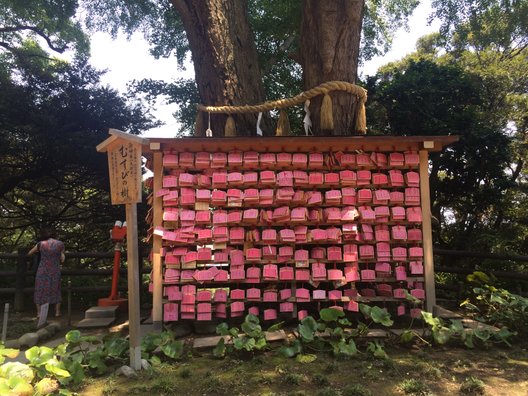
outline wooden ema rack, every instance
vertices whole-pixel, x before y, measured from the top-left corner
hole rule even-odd
[[[354,137],[253,137],[150,139],[143,152],[154,175],[148,186],[153,190],[148,200],[151,205],[147,219],[151,224],[152,264],[153,322],[240,317],[251,312],[270,322],[286,315],[301,318],[316,309],[333,306],[353,312],[358,310],[358,302],[381,304],[394,315],[418,315],[422,308],[432,311],[435,301],[428,166],[428,151],[437,152],[458,140],[457,136]],[[417,297],[422,303],[409,303],[405,298],[406,292]]]

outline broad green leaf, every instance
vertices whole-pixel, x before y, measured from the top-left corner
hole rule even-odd
[[[158,356],[154,355],[149,360],[153,367],[154,366],[159,366],[162,362],[160,358]]]
[[[339,327],[337,327],[333,329],[332,334],[334,336],[339,337],[343,336],[344,330],[343,332],[343,328]]]
[[[460,320],[451,320],[451,325],[449,326],[451,330],[452,331],[456,334],[460,334],[465,331],[462,323]]]
[[[464,344],[469,348],[474,348],[473,339],[473,333],[467,332],[464,339]]]
[[[256,316],[252,314],[247,314],[245,318],[245,322],[256,324],[259,324],[259,318]]]
[[[255,348],[256,344],[256,340],[253,338],[249,338],[245,337],[246,340],[244,346],[245,350],[249,352],[250,351],[251,351]]]
[[[8,362],[0,366],[0,377],[8,379],[14,377],[20,377],[27,381],[27,382],[31,382],[34,378],[34,373],[32,369],[28,365],[18,362]]]
[[[290,358],[293,357],[302,352],[302,346],[300,341],[298,340],[294,340],[289,346],[285,346],[280,349],[279,353],[286,357]]]
[[[11,391],[8,395],[19,396],[30,396],[34,394],[34,390],[31,384],[24,377],[14,376],[8,379],[8,385]]]
[[[12,359],[16,358],[19,354],[21,352],[17,349],[7,348],[2,348],[1,344],[0,347],[0,356],[3,356]]]
[[[314,340],[314,336],[316,331],[317,323],[313,317],[309,316],[306,316],[301,322],[298,327],[299,333],[301,336],[303,341],[306,342],[310,342]]]
[[[213,350],[213,355],[216,357],[222,358],[225,356],[226,352],[225,341],[223,337],[222,337],[217,344]]]
[[[389,327],[393,325],[393,320],[391,320],[390,315],[386,310],[381,308],[377,306],[373,306],[371,310],[371,316],[372,320],[376,323],[382,324],[384,326]]]
[[[70,373],[65,369],[60,366],[62,365],[49,363],[45,366],[47,371],[57,377],[67,378],[70,377]]]
[[[284,322],[280,322],[271,326],[266,330],[269,332],[273,332],[277,331],[281,329]]]
[[[234,345],[235,349],[240,350],[244,348],[247,342],[247,338],[245,337],[238,337],[233,339],[233,347]]]
[[[296,361],[300,362],[301,363],[310,363],[314,362],[317,358],[317,356],[313,354],[298,354],[296,357]]]
[[[233,337],[237,337],[239,334],[239,329],[236,327],[232,327],[234,328],[229,329],[228,335],[231,335]]]
[[[72,330],[68,332],[65,337],[66,341],[67,341],[71,343],[76,343],[80,342],[81,336],[81,335],[80,331],[76,330]]]
[[[452,333],[450,329],[443,326],[439,326],[441,327],[436,327],[432,329],[433,337],[436,343],[441,344],[441,345],[445,344],[450,340]]]
[[[357,354],[357,348],[355,343],[353,339],[349,339],[348,342],[347,342],[343,340],[339,341],[338,345],[339,349],[339,354],[347,356],[352,356],[356,354]]]
[[[432,313],[425,311],[421,311],[421,313],[422,317],[427,324],[434,328],[443,326],[443,323],[441,319],[433,317]]]
[[[85,376],[84,369],[80,362],[76,361],[71,361],[69,362],[64,362],[64,367],[68,370],[70,374],[70,378],[59,378],[59,382],[67,384],[71,382],[75,384],[80,384],[84,380]]]
[[[59,388],[59,384],[57,381],[50,378],[45,378],[41,380],[35,385],[35,391],[40,395],[47,395],[52,393],[58,390]]]
[[[382,345],[377,341],[373,341],[375,342],[369,342],[368,344],[367,351],[371,352],[372,353],[374,357],[381,359],[388,359],[388,356],[385,351]]]
[[[370,318],[371,314],[371,311],[372,307],[366,304],[360,303],[359,306],[360,312],[366,317]]]
[[[343,312],[337,309],[331,308],[325,308],[320,311],[320,317],[323,321],[328,322],[336,321],[340,318],[344,317],[345,315]]]
[[[268,345],[268,344],[265,337],[261,337],[257,339],[256,338],[255,349],[260,350],[261,350],[267,347]]]
[[[173,342],[165,344],[161,346],[160,347],[163,353],[168,357],[174,359],[180,358],[182,356],[183,352],[183,342],[181,341],[173,341]]]
[[[227,323],[224,322],[217,325],[216,329],[216,333],[222,336],[230,335],[229,334],[229,328]]]
[[[51,348],[43,346],[42,347],[34,346],[26,351],[25,354],[26,357],[33,366],[39,366],[47,363],[50,359],[54,358],[54,352]]]
[[[476,337],[482,341],[488,341],[491,336],[491,332],[487,329],[482,329],[476,328],[474,331],[474,333],[475,337]]]
[[[504,327],[497,332],[493,333],[494,338],[502,342],[503,342],[509,346],[511,346],[511,342],[510,344],[509,339],[510,338],[517,333],[512,333],[508,328]]]
[[[241,330],[247,335],[250,337],[259,337],[262,333],[262,329],[258,322],[256,323],[252,321],[244,321],[241,326]]]
[[[124,338],[112,337],[114,338],[109,339],[104,343],[104,347],[107,351],[108,355],[112,357],[117,358],[123,357],[129,348],[129,341]]]
[[[343,326],[351,326],[352,324],[347,318],[343,318],[338,320],[338,323]]]
[[[401,334],[400,338],[403,343],[407,343],[411,341],[415,336],[414,332],[411,330],[406,330]]]

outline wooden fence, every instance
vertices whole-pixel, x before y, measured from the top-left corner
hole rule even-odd
[[[17,253],[0,253],[0,262],[11,262],[15,263],[14,270],[0,270],[0,279],[14,278],[14,287],[4,287],[0,288],[0,295],[4,294],[14,295],[14,311],[23,311],[25,307],[25,295],[34,293],[34,285],[35,269],[30,268],[34,258],[27,256],[28,249],[19,249]],[[106,260],[106,266],[109,269],[95,269],[61,268],[61,278],[70,277],[108,277],[112,275],[112,269],[114,254],[113,250],[110,252],[66,252],[66,262],[76,259],[91,259],[95,261]],[[106,286],[69,286],[68,291],[75,292],[94,292],[109,293],[111,288],[110,280]],[[148,256],[140,251],[140,274],[146,274],[150,273],[150,269],[143,265],[144,261]],[[127,272],[126,268],[120,268],[120,277],[126,278]],[[126,287],[119,287],[120,291],[126,290]]]
[[[24,311],[25,294],[33,293],[33,287],[27,287],[34,282],[35,271],[28,268],[28,264],[32,262],[33,258],[27,258],[27,249],[19,249],[17,253],[0,253],[0,261],[16,262],[15,270],[0,270],[0,279],[15,278],[14,287],[8,287],[0,288],[0,294],[14,294],[14,311]],[[78,259],[108,260],[107,269],[79,269],[61,268],[61,277],[81,277],[86,276],[107,277],[112,275],[112,262],[114,256],[113,252],[66,252],[66,261]],[[497,260],[517,262],[528,262],[528,256],[465,251],[459,251],[447,250],[435,247],[434,252],[436,256],[459,258],[471,258]],[[488,272],[500,279],[528,280],[528,272],[520,272],[493,270]],[[475,266],[461,267],[435,265],[435,272],[440,272],[456,274],[470,274],[475,270]],[[74,286],[68,291],[75,292],[109,292],[111,285],[109,281],[107,286]],[[140,252],[140,274],[149,274],[151,269],[143,265],[146,254]],[[126,278],[126,269],[120,269],[120,275]],[[32,278],[31,284],[27,279]],[[123,286],[120,290],[127,290]]]

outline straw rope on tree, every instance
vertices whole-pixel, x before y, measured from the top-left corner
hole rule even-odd
[[[196,129],[197,132],[201,131],[203,120],[201,112],[229,114],[226,124],[225,136],[236,136],[234,120],[230,114],[257,113],[264,112],[276,109],[282,109],[301,104],[319,95],[324,95],[321,110],[321,129],[325,130],[329,130],[333,129],[332,103],[329,93],[333,91],[344,91],[356,96],[358,104],[356,110],[356,117],[355,130],[363,134],[366,134],[366,114],[365,105],[367,98],[367,91],[363,88],[351,83],[343,81],[332,81],[323,83],[318,86],[303,92],[291,98],[288,98],[270,101],[255,105],[227,106],[207,106],[200,104],[197,105],[198,111]],[[281,135],[289,133],[289,122],[283,118],[288,116],[282,110],[277,134]]]

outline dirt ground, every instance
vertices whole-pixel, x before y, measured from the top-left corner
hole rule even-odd
[[[311,363],[301,363],[293,359],[282,358],[272,351],[248,360],[230,358],[219,360],[212,357],[210,353],[198,354],[177,365],[161,365],[148,372],[143,372],[136,380],[112,376],[91,380],[79,394],[84,395],[194,395],[315,395],[323,396],[340,395],[346,396],[387,395],[442,395],[475,394],[515,396],[528,396],[528,352],[526,347],[516,346],[511,348],[494,347],[486,350],[470,350],[457,347],[439,348],[387,348],[390,360],[377,360],[363,354],[351,359],[335,359],[328,355],[318,355],[316,360]],[[469,378],[473,378],[480,386],[460,387]]]

